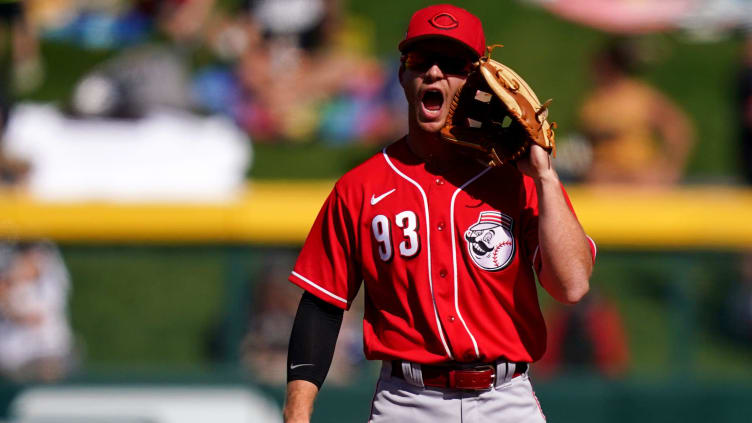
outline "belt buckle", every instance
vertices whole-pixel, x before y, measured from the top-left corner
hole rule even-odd
[[[486,365],[475,368],[466,370],[455,370],[453,373],[453,388],[465,390],[484,390],[492,388],[494,384],[496,369],[490,365]]]

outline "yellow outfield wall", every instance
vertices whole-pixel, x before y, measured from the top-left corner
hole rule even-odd
[[[294,245],[302,243],[318,210],[333,185],[333,181],[302,182],[250,182],[234,201],[220,204],[120,204],[89,202],[85,203],[44,203],[35,201],[22,193],[0,192],[0,236],[12,239],[50,238],[62,242],[105,243],[240,243]],[[728,249],[752,248],[752,190],[718,186],[695,186],[670,189],[643,189],[627,187],[600,187],[568,186],[567,188],[579,218],[588,233],[602,247],[621,247],[691,249],[699,248]]]

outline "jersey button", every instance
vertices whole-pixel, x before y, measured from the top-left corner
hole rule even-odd
[[[439,178],[436,178],[435,181],[436,184],[439,185],[443,185],[444,183],[443,179]]]
[[[445,223],[442,221],[437,224],[437,230],[439,231],[443,231],[445,227]]]
[[[442,278],[445,278],[447,275],[447,271],[445,269],[441,269],[439,272],[439,276]]]
[[[455,317],[453,316],[449,316],[449,318],[448,319],[450,323],[453,323],[455,321]]]

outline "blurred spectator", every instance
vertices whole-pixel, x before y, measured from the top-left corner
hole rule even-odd
[[[23,181],[28,174],[29,164],[25,162],[7,156],[4,151],[4,144],[3,139],[9,116],[17,94],[31,91],[42,82],[44,72],[39,53],[39,48],[34,28],[29,22],[25,10],[25,2],[20,0],[7,0],[0,2],[0,186],[14,186]]]
[[[8,378],[23,381],[54,381],[64,376],[71,366],[73,355],[73,341],[67,315],[67,306],[70,283],[67,271],[58,251],[53,245],[45,243],[27,244],[3,244],[0,248],[0,371]]]
[[[0,148],[0,188],[15,188],[21,186],[25,182],[28,175],[30,167],[28,162],[11,157],[8,157],[5,153],[4,148]],[[3,147],[1,141],[0,143],[0,147]]]
[[[640,64],[638,45],[631,40],[619,39],[610,42],[595,55],[591,64],[595,86],[584,102],[580,111],[581,129],[592,149],[592,163],[584,178],[588,183],[625,183],[666,185],[680,182],[693,142],[693,131],[688,118],[671,100],[646,83],[633,76]]]
[[[685,114],[670,100],[651,86],[635,77],[641,61],[639,46],[631,39],[615,39],[610,41],[592,58],[591,67],[594,88],[586,97],[580,110],[580,124],[585,142],[579,147],[590,146],[590,162],[583,175],[585,183],[596,184],[670,185],[680,182],[693,141],[691,124]],[[564,370],[592,369],[608,377],[622,376],[628,368],[629,354],[626,332],[618,310],[609,299],[592,291],[586,299],[571,307],[555,309],[550,319],[549,345],[541,367],[543,373]]]
[[[158,11],[159,25],[162,31],[166,33],[173,40],[177,42],[193,41],[201,37],[201,33],[204,28],[211,13],[215,6],[216,0],[139,0],[135,2],[143,7],[150,7]]]
[[[752,251],[746,251],[740,255],[740,269],[738,282],[732,285],[726,295],[724,307],[721,313],[721,322],[722,330],[732,339],[746,346],[752,346]]]
[[[548,327],[547,349],[543,359],[536,364],[536,374],[544,376],[562,372],[583,371],[591,371],[607,377],[622,377],[628,369],[630,357],[627,336],[619,310],[611,301],[596,292],[591,292],[581,302],[573,306],[554,305],[547,317]]]
[[[0,3],[0,51],[3,71],[2,92],[4,99],[12,100],[15,91],[25,93],[30,91],[39,86],[44,76],[44,71],[39,51],[39,47],[36,30],[28,18],[26,10],[26,0],[5,0]],[[3,111],[3,117],[7,116],[7,111]]]
[[[738,93],[737,104],[739,128],[740,154],[740,160],[739,164],[741,167],[743,180],[747,185],[752,185],[752,35],[748,35],[743,47],[736,93]]]
[[[251,306],[250,326],[242,345],[241,361],[257,380],[282,385],[286,383],[286,371],[289,337],[297,309],[300,296],[299,287],[283,282],[294,262],[295,256],[279,254],[266,258],[267,265],[254,282],[254,300]],[[345,385],[351,383],[355,375],[366,362],[363,352],[361,322],[358,316],[362,316],[362,301],[356,302],[351,307],[357,311],[348,319],[347,314],[342,324],[341,333],[338,339],[334,357],[327,380],[338,385]]]

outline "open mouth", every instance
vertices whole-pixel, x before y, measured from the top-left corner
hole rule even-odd
[[[429,111],[437,111],[441,110],[444,100],[443,96],[441,92],[437,90],[427,90],[423,95],[421,101],[425,109]]]

